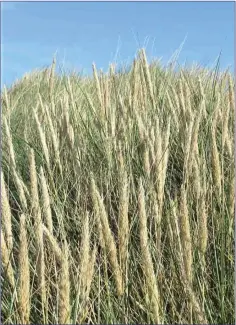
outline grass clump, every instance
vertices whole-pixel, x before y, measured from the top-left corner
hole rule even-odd
[[[144,50],[140,50],[129,71],[117,72],[114,65],[110,65],[108,73],[99,72],[93,63],[93,77],[59,76],[55,73],[55,60],[50,68],[30,74],[2,93],[2,171],[1,175],[2,209],[1,249],[2,257],[2,324],[26,323],[45,324],[66,323],[70,324],[89,323],[219,323],[234,324],[234,300],[232,290],[234,282],[234,80],[229,72],[212,71],[198,67],[174,69],[171,65],[166,68],[155,62],[149,64]]]

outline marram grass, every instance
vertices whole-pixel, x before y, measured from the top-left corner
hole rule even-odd
[[[117,71],[115,65],[110,65],[108,73],[99,72],[93,63],[93,77],[80,77],[75,74],[58,76],[55,71],[56,60],[49,69],[29,73],[2,94],[2,171],[1,175],[2,211],[1,247],[2,261],[2,324],[29,323],[33,324],[80,323],[150,323],[175,324],[186,323],[233,324],[235,320],[234,311],[234,98],[235,81],[229,71],[209,70],[199,67],[174,69],[171,65],[166,68],[155,62],[149,64],[144,50],[140,50],[130,69]]]

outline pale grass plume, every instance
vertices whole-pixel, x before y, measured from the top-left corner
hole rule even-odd
[[[184,150],[185,154],[184,159],[184,178],[186,183],[188,183],[190,171],[189,168],[189,162],[191,155],[191,151],[190,153],[191,148],[191,144],[192,136],[193,129],[194,119],[192,118],[189,124],[187,130],[186,128],[185,145]]]
[[[128,93],[128,99],[127,97],[125,104],[126,102],[126,112],[128,107],[130,112],[131,111],[132,103],[132,92],[130,87]]]
[[[231,110],[230,106],[230,102],[228,102],[227,105],[226,111],[224,113],[224,117],[222,121],[222,144],[223,148],[224,148],[227,136],[228,136],[229,132],[228,127],[229,120],[230,108]]]
[[[123,274],[123,278],[125,277],[126,273],[126,264],[128,261],[128,254],[129,232],[129,220],[128,216],[129,200],[129,186],[127,173],[125,170],[121,170],[119,177],[120,178],[119,191],[119,206],[118,227],[118,231],[119,253],[119,257],[121,269]]]
[[[2,209],[2,225],[4,229],[6,236],[6,240],[7,246],[10,252],[12,251],[13,245],[12,227],[11,214],[11,210],[5,184],[4,176],[2,170],[1,173],[1,189]]]
[[[183,254],[181,240],[181,236],[180,231],[178,214],[177,209],[177,200],[176,198],[173,200],[171,200],[172,206],[171,205],[170,220],[171,226],[173,234],[174,239],[175,237],[175,241],[174,245],[175,245],[178,258],[178,259],[180,262],[182,266],[183,262]]]
[[[85,93],[86,98],[90,107],[93,112],[96,112],[97,110],[94,105],[94,102],[91,97],[88,93]]]
[[[93,200],[95,206],[97,205],[99,209],[99,218],[101,223],[103,236],[105,244],[107,255],[108,253],[108,258],[112,267],[116,285],[117,292],[118,296],[119,296],[123,295],[124,289],[121,270],[118,261],[118,256],[116,247],[114,239],[109,225],[108,218],[103,201],[101,197],[95,184],[95,182],[93,178],[92,177],[91,184],[91,185]]]
[[[30,171],[31,194],[32,200],[32,206],[31,204],[32,211],[32,215],[34,219],[35,238],[36,242],[37,252],[37,260],[36,267],[37,271],[38,283],[40,288],[42,307],[46,312],[47,307],[46,306],[46,295],[45,272],[44,248],[43,231],[41,215],[41,211],[39,201],[38,188],[38,184],[36,168],[34,151],[32,148],[29,155]]]
[[[199,215],[198,224],[198,231],[199,249],[201,258],[203,263],[205,264],[205,254],[207,249],[208,239],[208,233],[207,216],[208,212],[206,208],[206,198],[204,197],[202,197],[200,203],[199,212],[198,217]]]
[[[154,128],[153,126],[150,130],[149,134],[150,148],[152,154],[150,155],[154,156],[154,147],[153,149],[155,142],[155,133]]]
[[[110,63],[109,65],[109,69],[108,74],[110,78],[114,78],[116,73],[116,64],[114,63]]]
[[[206,100],[204,97],[202,100],[202,115],[205,120],[207,116],[206,105]]]
[[[46,111],[45,106],[42,101],[41,96],[39,98],[39,102],[37,102],[36,106],[37,114],[40,125],[44,125],[46,121]],[[40,106],[41,110],[39,108]]]
[[[55,75],[56,59],[54,56],[52,64],[50,69],[49,82],[50,95],[52,96],[53,92],[54,85]]]
[[[204,196],[207,192],[207,164],[205,159],[202,159],[201,165],[202,163],[201,172],[201,180],[202,178],[201,185],[201,192]]]
[[[47,226],[50,232],[53,233],[53,225],[51,209],[50,203],[51,204],[48,190],[48,186],[44,173],[42,165],[40,168],[40,176],[42,191],[42,212],[44,216],[46,223]]]
[[[187,195],[186,191],[182,185],[181,192],[180,202],[179,213],[179,217],[180,231],[183,254],[184,266],[187,279],[190,284],[192,283],[192,267],[193,263],[192,248],[192,243],[190,225],[188,208],[186,195]]]
[[[235,103],[235,91],[234,87],[235,89],[233,78],[229,75],[228,79],[229,89],[229,97],[230,107],[233,113],[234,113]]]
[[[69,142],[71,146],[71,150],[72,149],[74,148],[74,144],[75,138],[73,126],[70,124],[69,123],[68,130],[68,136]]]
[[[69,113],[69,106],[68,99],[66,96],[65,100],[65,104],[63,106],[63,130],[64,136],[66,136],[68,143],[71,149],[73,150],[74,144],[74,131],[73,127],[70,122]]]
[[[90,256],[89,257],[90,249],[90,244],[89,246],[90,241],[89,222],[89,216],[87,211],[84,217],[82,232],[81,250],[80,255],[80,289],[83,296],[84,291],[85,291],[87,279],[88,267],[89,260]]]
[[[88,301],[91,289],[91,285],[93,280],[95,268],[95,263],[96,261],[97,249],[95,245],[94,249],[93,249],[87,265],[88,266],[87,268],[85,290],[83,293],[83,302],[85,306],[86,307],[82,310],[82,315],[79,316],[77,322],[77,323],[82,324],[87,317],[88,315],[88,309],[86,305],[86,304]]]
[[[19,274],[18,287],[19,309],[20,317],[22,324],[30,324],[30,318],[29,320],[30,314],[30,265],[28,253],[28,243],[26,227],[26,219],[23,213],[20,217],[20,237],[19,260]]]
[[[159,205],[160,213],[162,214],[163,205],[164,199],[164,189],[165,185],[167,168],[168,164],[169,153],[169,149],[170,129],[170,119],[168,119],[167,127],[165,131],[163,137],[162,135],[163,140],[162,147],[162,159],[160,164],[161,168],[159,181],[158,196]]]
[[[58,165],[61,175],[62,175],[62,167],[60,159],[59,142],[59,138],[58,140],[57,134],[52,122],[51,116],[49,112],[49,108],[47,106],[46,110],[46,114],[49,127],[51,134],[52,142],[56,159],[56,161]]]
[[[232,163],[231,170],[231,177],[229,189],[229,196],[228,200],[229,204],[229,219],[230,217],[229,233],[231,233],[232,234],[234,230],[235,214],[235,168],[234,163]]]
[[[114,137],[115,139],[116,127],[117,114],[115,110],[112,111],[110,111],[110,117],[109,115],[110,123],[111,133],[112,137]],[[120,103],[121,107],[123,107],[123,103],[122,102]],[[119,96],[119,100],[120,102],[120,98]],[[121,125],[122,127],[122,124]]]
[[[230,192],[229,199],[230,205],[229,203],[230,209],[230,215],[232,216],[234,215],[235,203],[235,169],[233,163],[231,168],[232,172],[230,184]]]
[[[168,215],[167,219],[168,223],[167,227],[168,231],[168,234],[171,247],[173,247],[174,249],[175,243],[174,238],[174,234],[171,222],[171,215]]]
[[[202,102],[201,102],[199,111],[196,111],[194,118],[194,122],[192,132],[190,148],[189,154],[188,167],[189,173],[192,173],[193,161],[196,155],[198,156],[198,139],[200,123],[202,118],[203,104]]]
[[[106,112],[110,106],[110,95],[109,93],[110,89],[109,84],[109,80],[106,75],[103,78],[103,87],[104,89],[103,98],[104,108]]]
[[[154,107],[155,103],[153,87],[151,79],[151,76],[147,60],[146,54],[144,49],[143,48],[140,52],[140,56],[142,63],[143,70],[147,86],[148,91],[153,105]]]
[[[185,98],[183,88],[183,82],[181,78],[179,80],[179,97],[180,107],[182,111],[182,113],[186,121],[186,113],[185,102]]]
[[[142,67],[140,69],[140,88],[138,101],[139,105],[138,110],[143,111],[144,111],[146,106],[148,94],[147,96],[147,85],[146,85],[144,73]]]
[[[222,180],[221,167],[220,158],[217,146],[216,139],[216,130],[214,126],[212,129],[212,138],[211,136],[212,141],[211,154],[212,168],[212,172],[213,180],[215,187],[220,195],[221,193],[221,178]]]
[[[164,185],[164,181],[166,169],[165,168],[165,163],[167,163],[168,153],[163,151],[166,149],[168,150],[168,147],[164,148],[165,145],[167,145],[167,140],[169,136],[169,132],[168,131],[164,140],[163,135],[160,128],[159,120],[157,117],[155,125],[156,129],[154,149],[155,155],[154,163],[155,177],[156,187],[158,206],[158,210],[161,218],[162,212],[163,197]]]
[[[31,202],[32,214],[34,218],[34,223],[36,234],[36,238],[38,246],[40,247],[42,234],[41,233],[41,222],[42,224],[41,215],[41,211],[39,203],[38,186],[37,174],[35,161],[35,157],[34,150],[30,149],[29,157],[30,173],[30,178],[31,198]]]
[[[200,94],[202,98],[205,98],[205,93],[202,82],[202,78],[200,76],[196,79],[198,79],[198,82]]]
[[[188,282],[184,277],[185,277],[183,273],[183,281],[187,295],[191,304],[191,307],[197,318],[198,322],[198,324],[208,324],[208,320],[207,319],[204,311],[199,302],[199,300],[196,295],[192,287],[193,286],[190,286]]]
[[[134,59],[133,63],[133,67],[132,71],[133,75],[132,81],[133,79],[132,90],[132,108],[135,109],[136,107],[138,95],[139,84],[138,75],[138,63],[136,59]]]
[[[25,128],[23,132],[23,138],[27,143],[28,137],[28,130]]]
[[[198,83],[201,97],[203,105],[203,115],[205,119],[207,116],[206,108],[205,103],[205,97],[206,99],[205,93],[202,82],[202,78],[200,77],[198,77]]]
[[[50,171],[50,158],[45,134],[43,130],[37,114],[37,110],[35,109],[33,112],[36,123],[38,130],[41,143],[42,147],[46,162],[48,168]]]
[[[124,159],[122,151],[122,145],[120,141],[118,143],[117,157],[118,165],[119,170],[120,168],[121,173],[125,170]]]
[[[99,239],[99,243],[102,248],[104,249],[105,247],[105,241],[103,233],[103,227],[100,218],[100,208],[97,197],[97,191],[94,180],[92,180],[91,183],[91,195],[93,203],[94,209],[94,213],[96,221],[97,227],[97,231]]]
[[[216,99],[216,101],[213,114],[212,119],[212,128],[217,129],[218,125],[220,121],[220,117],[219,115],[221,107],[221,96],[220,92],[217,92]]]
[[[154,271],[151,255],[149,249],[148,233],[147,222],[147,218],[145,206],[145,201],[144,190],[141,179],[139,182],[139,190],[138,205],[139,217],[140,239],[141,252],[143,268],[145,276],[146,281],[148,286],[148,292],[149,298],[151,302],[151,311],[153,315],[153,319],[154,323],[159,324],[161,323],[160,310],[159,306],[160,304],[160,300],[158,288],[156,278]]]
[[[102,70],[100,70],[98,75],[99,85],[100,83],[101,96],[102,102],[104,106],[104,90],[105,92],[104,83],[104,74]],[[96,67],[95,68],[96,70]]]
[[[41,300],[43,313],[44,313],[44,317],[46,316],[48,311],[47,300],[46,286],[45,275],[46,275],[45,260],[44,246],[43,237],[43,231],[42,222],[40,225],[40,230],[41,234],[40,239],[41,240],[38,254],[37,267],[37,271],[38,281],[40,289]]]
[[[69,123],[69,99],[68,94],[64,94],[64,95],[60,100],[61,111],[62,117],[60,120],[61,124],[60,126],[63,127],[63,132],[67,133],[66,132],[66,128]],[[63,135],[65,135],[64,133]]]
[[[120,93],[118,96],[120,106],[120,110],[122,114],[123,117],[126,116],[127,112],[127,110],[124,99],[122,97]],[[114,110],[112,114],[115,114],[115,112]]]
[[[7,246],[5,238],[5,235],[1,227],[1,256],[3,268],[5,269],[6,275],[11,286],[13,288],[15,287],[15,283],[14,272],[10,259],[10,254],[11,254]]]
[[[70,307],[70,286],[69,265],[69,250],[68,245],[65,241],[63,249],[63,257],[61,261],[61,265],[59,283],[59,320],[58,318],[59,324],[70,324],[70,312],[71,314]]]
[[[154,190],[153,192],[153,196],[152,201],[153,207],[152,205],[153,211],[152,210],[154,222],[155,228],[155,233],[156,247],[158,254],[161,253],[161,232],[162,234],[161,225],[161,221],[162,215],[161,215],[158,203],[157,195],[156,194]]]
[[[200,171],[199,160],[196,156],[193,162],[193,189],[197,200],[201,199],[200,198],[201,192],[201,175]]]
[[[153,166],[155,175],[155,179],[157,187],[157,191],[158,193],[158,188],[162,171],[161,172],[162,166],[162,160],[161,162],[162,156],[162,149],[163,143],[162,134],[160,128],[159,118],[157,117],[155,121],[155,124],[153,128],[154,130],[154,138],[155,140],[153,146],[153,151],[152,151],[154,155],[152,157]]]
[[[21,204],[24,211],[27,211],[28,207],[27,200],[25,194],[26,190],[25,192],[24,184],[21,178],[19,177],[17,172],[16,169],[14,169],[12,170],[14,182],[16,186],[18,193],[20,201]],[[28,189],[27,192],[28,194]]]
[[[51,114],[53,117],[56,117],[56,112],[55,101],[52,97],[51,102],[49,106]]]
[[[76,108],[74,96],[74,92],[72,86],[72,84],[70,80],[70,78],[68,75],[67,81],[69,92],[70,104],[72,105],[74,112],[76,109]]]
[[[185,79],[184,83],[185,87],[185,103],[186,113],[186,117],[189,119],[193,113],[192,110],[191,96],[190,87]]]
[[[144,170],[148,178],[149,176],[150,178],[150,173],[151,169],[150,164],[150,159],[149,148],[145,143],[145,141],[142,146],[143,150],[142,149],[143,157]]]
[[[98,99],[100,104],[101,110],[101,117],[104,118],[105,114],[104,106],[102,98],[101,86],[99,80],[96,67],[95,63],[92,64],[93,74],[94,78],[97,92]]]
[[[172,101],[171,97],[170,96],[168,91],[166,94],[168,103],[170,108],[170,113],[174,120],[175,124],[178,129],[179,126],[179,120],[177,115],[175,106]]]
[[[29,199],[30,195],[29,191],[22,178],[21,177],[20,181],[22,185],[23,190],[27,197],[28,197]]]
[[[49,243],[50,247],[56,258],[58,262],[62,262],[61,261],[63,257],[63,254],[61,249],[56,239],[53,235],[45,225],[43,225],[43,232],[46,238],[48,243]]]
[[[233,155],[233,151],[234,149],[233,139],[232,141],[231,138],[228,132],[226,135],[225,142],[225,146],[230,157],[234,156]]]
[[[144,141],[148,138],[148,134],[145,124],[144,126],[144,122],[141,116],[141,115],[136,112],[135,112],[138,128],[140,138],[141,142],[146,142]]]
[[[94,274],[95,268],[96,258],[97,254],[97,250],[96,246],[95,246],[92,251],[92,252],[90,256],[88,267],[87,280],[86,297],[88,297],[91,289],[91,286]]]
[[[176,114],[179,121],[179,116],[178,116],[180,113],[180,102],[179,97],[174,86],[171,86],[170,88],[173,94],[173,97],[175,105],[174,111],[176,111]]]
[[[47,107],[45,108],[46,105],[43,103],[42,97],[39,92],[38,95],[39,102],[42,112],[43,116],[45,113],[46,115]]]
[[[46,109],[44,104],[43,103],[42,98],[40,94],[38,94],[38,101],[36,105],[36,109],[34,109],[38,112],[37,113],[40,124],[44,124],[46,121],[45,116],[46,118]],[[39,109],[40,108],[42,109]]]
[[[150,159],[150,166],[151,172],[155,171],[156,160],[155,151],[155,136],[153,128],[152,129],[153,132],[151,132],[150,137],[149,145]]]
[[[10,164],[11,167],[16,168],[16,165],[15,154],[12,139],[12,138],[9,126],[7,120],[5,116],[3,116],[3,121],[5,129],[6,135],[6,139],[9,152]]]

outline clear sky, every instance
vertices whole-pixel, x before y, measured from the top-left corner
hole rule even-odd
[[[233,70],[234,58],[234,2],[221,2],[69,2],[15,2],[1,3],[1,26],[2,84],[10,85],[13,81],[32,69],[46,66],[50,64],[56,50],[58,60],[67,69],[74,68],[80,72],[82,68],[86,74],[91,71],[91,63],[95,62],[97,67],[106,70],[110,61],[129,62],[134,56],[137,49],[144,46],[151,57],[162,58],[163,63],[167,62],[175,50],[179,48],[181,43],[185,40],[179,59],[180,64],[186,61],[190,63],[194,61],[206,66],[213,64],[222,50],[221,68],[229,67]]]

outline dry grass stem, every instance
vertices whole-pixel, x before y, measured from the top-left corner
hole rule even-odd
[[[16,163],[14,150],[13,146],[11,133],[9,127],[7,120],[5,116],[3,116],[3,121],[5,129],[6,135],[6,139],[8,147],[9,152],[10,164],[13,168],[16,168]]]
[[[128,216],[129,198],[128,181],[127,172],[123,171],[120,176],[119,200],[119,207],[118,228],[118,232],[119,252],[119,256],[120,264],[123,275],[124,276],[125,276],[126,270],[126,265],[128,257],[128,253],[129,233],[129,221]]]
[[[57,257],[58,262],[61,262],[62,258],[62,252],[60,247],[57,242],[57,241],[53,235],[47,228],[44,224],[43,226],[43,232],[47,240],[50,245],[51,249],[55,255],[56,259]]]
[[[140,238],[141,252],[142,254],[143,268],[148,286],[149,296],[151,303],[151,307],[153,315],[153,319],[154,323],[159,324],[161,323],[160,318],[160,313],[159,306],[160,302],[158,289],[156,281],[156,277],[154,272],[152,260],[150,252],[148,246],[149,245],[148,241],[147,218],[145,208],[145,202],[144,191],[143,186],[140,180],[139,189],[139,196],[138,200],[139,216]]]
[[[118,258],[117,251],[114,239],[109,225],[108,220],[107,214],[101,197],[95,184],[94,180],[92,179],[91,183],[92,187],[92,191],[94,199],[94,201],[97,200],[94,203],[98,205],[100,214],[99,213],[100,221],[102,226],[104,242],[105,242],[106,250],[113,270],[116,286],[118,296],[122,295],[124,290],[123,285],[122,276],[120,268],[118,261]]]
[[[190,284],[192,283],[192,266],[193,262],[192,251],[192,242],[191,238],[190,225],[188,209],[187,203],[186,192],[186,191],[183,186],[181,189],[180,207],[179,211],[180,215],[179,214],[180,230],[181,240],[183,252],[183,256],[186,275],[187,279]]]
[[[70,287],[69,266],[69,249],[67,243],[65,243],[63,249],[63,257],[61,262],[61,266],[59,284],[59,324],[70,324]]]
[[[2,229],[1,230],[1,252],[2,264],[4,268],[9,282],[12,288],[16,287],[15,286],[14,272],[10,259],[10,252],[8,248],[6,243],[5,236]]]
[[[34,116],[38,130],[42,147],[46,162],[48,168],[50,171],[50,157],[48,148],[45,134],[43,130],[37,114],[36,110],[33,111],[34,115]]]
[[[30,318],[29,320],[30,314],[30,265],[28,253],[28,244],[26,228],[26,219],[24,214],[22,214],[20,218],[20,237],[19,260],[19,272],[18,289],[19,305],[19,309],[20,317],[22,324],[30,324]]]
[[[13,247],[13,239],[12,230],[11,211],[9,201],[7,194],[4,178],[2,170],[1,172],[1,185],[2,205],[2,225],[4,229],[6,236],[6,240],[7,246],[10,252],[12,252],[11,251]]]
[[[42,211],[44,215],[47,227],[50,232],[53,233],[53,225],[51,209],[50,204],[50,200],[47,183],[42,166],[40,169],[40,173],[42,192],[42,196],[43,206]]]

